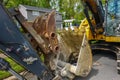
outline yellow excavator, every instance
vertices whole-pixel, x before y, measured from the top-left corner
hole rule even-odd
[[[119,30],[120,24],[119,19],[119,15],[117,14],[119,10],[119,2],[120,4],[119,0],[111,0],[111,2],[107,0],[105,0],[104,7],[103,9],[102,1],[100,0],[82,0],[82,3],[84,7],[84,13],[86,17],[82,22],[80,25],[79,30],[85,32],[88,40],[90,41],[88,42],[97,41],[95,42],[97,43],[91,44],[91,48],[94,50],[105,50],[110,51],[116,54],[117,58],[117,68],[119,74],[120,72],[120,35]]]

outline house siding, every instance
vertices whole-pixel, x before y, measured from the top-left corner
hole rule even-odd
[[[28,21],[31,22],[33,22],[37,16],[32,14],[32,12],[33,11],[29,10],[27,12],[28,17]]]
[[[25,7],[26,7],[27,16],[27,20],[30,22],[33,22],[34,21],[36,17],[43,15],[46,13],[53,11],[51,10],[53,9],[49,9],[43,8],[45,9],[41,8],[35,7],[37,8],[30,6],[26,6],[22,5]],[[56,24],[57,28],[61,28],[62,24],[62,14],[61,14],[58,12],[57,11],[55,16]],[[33,11],[35,11],[39,12],[39,15],[33,15]],[[21,12],[24,17],[23,11],[21,11]],[[29,10],[29,8],[30,8],[30,9]]]

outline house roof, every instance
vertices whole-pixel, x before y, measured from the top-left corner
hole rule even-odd
[[[50,12],[55,9],[50,9],[38,7],[25,5],[19,5],[22,6],[27,10],[32,10],[44,12]],[[61,14],[60,12],[56,11],[56,13]]]

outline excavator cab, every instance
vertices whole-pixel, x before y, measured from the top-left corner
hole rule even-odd
[[[108,9],[107,13],[108,11],[107,20],[106,32],[106,36],[120,36],[120,9],[119,11],[120,5],[120,1],[118,0],[111,0],[110,2],[109,0],[107,11]]]

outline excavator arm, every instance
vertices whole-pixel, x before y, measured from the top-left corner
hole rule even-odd
[[[93,36],[97,35],[95,34],[98,33],[103,33],[103,29],[104,15],[104,10],[103,9],[101,0],[82,0],[82,3],[84,7],[84,13],[90,26],[91,31]],[[95,23],[93,23],[92,24],[91,19],[93,19]],[[102,29],[102,31],[98,32],[99,29]],[[89,16],[92,15],[92,18]]]
[[[0,33],[1,33],[0,36],[0,50],[2,50],[5,54],[6,55],[13,59],[18,63],[24,67],[31,72],[37,75],[39,77],[44,79],[42,80],[50,80],[52,77],[47,68],[42,62],[39,58],[39,57],[28,41],[26,39],[20,31],[14,21],[9,13],[1,3],[0,4],[0,30],[1,28]],[[0,64],[4,63],[4,61],[1,61]],[[0,66],[2,66],[1,64]],[[3,66],[5,66],[4,64]]]

